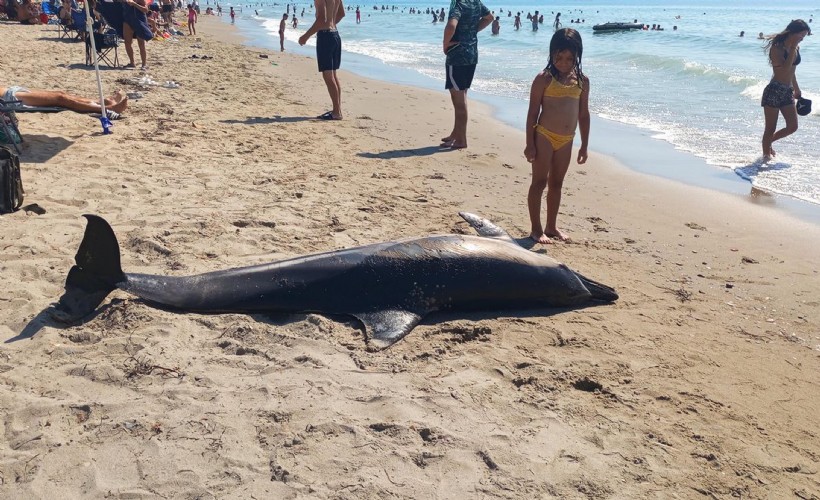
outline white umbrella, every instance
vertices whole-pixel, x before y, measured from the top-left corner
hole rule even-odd
[[[84,0],[84,5],[86,16],[86,34],[89,38],[91,49],[94,59],[94,64],[98,89],[100,97],[101,115],[100,119],[104,134],[112,134],[111,129],[112,125],[107,115],[105,107],[104,96],[99,67],[99,55],[97,52],[93,29],[93,18],[91,14],[88,0]]]

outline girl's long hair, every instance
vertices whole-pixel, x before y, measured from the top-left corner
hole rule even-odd
[[[783,31],[777,34],[766,37],[767,41],[764,46],[764,51],[768,53],[772,46],[782,45],[790,35],[806,31],[811,35],[811,28],[803,19],[797,19],[791,21]]]
[[[575,58],[575,74],[579,86],[583,87],[584,76],[582,70],[582,60],[583,46],[580,34],[575,30],[571,28],[564,28],[556,31],[552,37],[549,50],[549,61],[545,69],[551,74],[553,78],[558,78],[559,74],[553,63],[553,55],[565,50],[572,52]]]

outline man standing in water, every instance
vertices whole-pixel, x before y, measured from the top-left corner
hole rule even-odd
[[[442,146],[454,149],[462,149],[467,147],[467,137],[466,132],[468,117],[466,96],[474,75],[478,59],[477,32],[482,30],[493,22],[494,17],[480,0],[452,0],[443,38],[443,51],[446,55],[446,83],[445,88],[449,90],[454,108],[454,125],[451,133],[442,139]]]
[[[341,40],[336,27],[337,23],[345,16],[345,12],[342,0],[314,0],[316,11],[316,19],[309,29],[299,39],[299,44],[304,46],[313,34],[317,34],[316,52],[319,72],[321,72],[331,98],[333,109],[319,116],[318,119],[329,120],[341,120],[343,117],[341,109],[341,88],[336,73],[340,66],[341,48]]]
[[[284,42],[286,26],[288,15],[286,12],[282,17],[279,28],[280,46],[280,51],[284,53]]]

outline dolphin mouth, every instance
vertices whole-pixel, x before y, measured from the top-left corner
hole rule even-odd
[[[607,302],[613,302],[619,299],[619,296],[613,287],[608,286],[590,279],[576,272],[576,275],[581,281],[590,293],[592,300]]]

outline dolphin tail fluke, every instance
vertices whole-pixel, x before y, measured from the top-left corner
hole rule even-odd
[[[54,317],[67,322],[80,320],[91,313],[119,283],[125,280],[125,276],[121,268],[119,246],[115,235],[109,224],[100,217],[92,215],[84,215],[88,222],[83,239],[75,257],[76,264],[70,269],[66,280],[65,291],[56,308],[58,312]]]
[[[619,297],[614,288],[589,279],[576,272],[576,275],[591,294],[593,300],[608,302],[615,302]]]
[[[513,239],[505,230],[486,219],[474,214],[466,212],[459,212],[460,216],[473,227],[480,236],[507,241],[516,244],[516,243]]]

